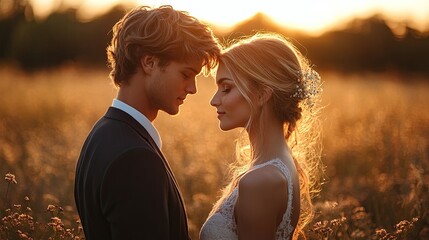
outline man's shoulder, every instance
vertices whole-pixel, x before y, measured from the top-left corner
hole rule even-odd
[[[95,125],[87,137],[82,150],[84,154],[82,157],[86,158],[90,157],[94,162],[102,162],[109,165],[110,163],[124,154],[130,154],[133,156],[142,155],[140,156],[153,155],[158,156],[156,149],[150,144],[149,140],[142,135],[130,126],[125,123],[118,121],[106,119],[100,119]]]
[[[114,138],[118,140],[128,141],[135,140],[141,141],[141,134],[135,129],[130,125],[125,122],[120,121],[104,117],[99,119],[92,128],[89,134],[89,137],[94,138],[99,138],[103,139],[110,138]]]

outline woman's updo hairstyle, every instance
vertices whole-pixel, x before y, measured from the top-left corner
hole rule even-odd
[[[302,102],[308,103],[313,94],[309,92],[310,87],[306,84],[319,84],[320,80],[318,76],[313,76],[312,83],[305,79],[310,74],[318,74],[311,69],[306,58],[297,50],[295,46],[282,36],[274,33],[259,33],[245,40],[242,40],[226,49],[223,54],[220,61],[226,66],[232,75],[240,91],[255,111],[257,107],[254,100],[258,98],[261,91],[267,90],[272,92],[272,103],[273,111],[279,120],[287,124],[285,135],[287,139],[295,129],[297,121],[301,119],[302,115],[303,106]]]

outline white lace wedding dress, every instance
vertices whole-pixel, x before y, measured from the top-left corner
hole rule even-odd
[[[221,205],[215,214],[209,217],[203,225],[200,234],[200,240],[229,240],[238,239],[234,214],[234,207],[236,203],[238,195],[238,188],[236,187]],[[292,238],[291,235],[294,229],[291,223],[292,201],[293,186],[290,172],[286,165],[279,159],[274,159],[255,166],[251,170],[263,167],[270,164],[278,167],[285,176],[288,182],[288,197],[287,208],[282,220],[277,228],[276,235],[276,240],[287,240]]]

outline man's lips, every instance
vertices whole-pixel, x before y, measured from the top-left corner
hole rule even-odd
[[[179,100],[181,104],[185,101],[186,97],[178,97],[177,100]]]

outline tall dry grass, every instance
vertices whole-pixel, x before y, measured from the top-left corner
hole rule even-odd
[[[323,160],[327,167],[326,182],[320,196],[316,200],[317,214],[312,227],[307,230],[310,239],[425,239],[429,237],[429,160],[429,113],[427,108],[429,103],[429,77],[386,74],[343,75],[332,73],[321,73],[324,80],[323,143]],[[30,74],[7,68],[0,68],[0,174],[14,173],[17,183],[5,179],[0,185],[0,239],[25,239],[24,235],[37,239],[82,237],[74,204],[73,193],[74,168],[81,146],[94,122],[103,115],[116,92],[108,77],[108,71],[82,69],[70,67],[61,69]],[[211,78],[200,78],[197,83],[200,92],[188,98],[179,115],[171,117],[161,112],[155,122],[163,141],[163,151],[174,169],[185,199],[193,239],[198,239],[198,232],[225,181],[227,165],[234,157],[234,139],[237,135],[237,131],[223,132],[219,130],[215,112],[208,104],[216,86]]]
[[[429,86],[428,77],[391,74],[366,74],[346,76],[326,73],[325,78],[326,83],[323,102],[326,106],[322,117],[324,130],[323,145],[323,158],[327,168],[327,182],[321,194],[319,206],[321,211],[320,220],[345,217],[347,218],[336,237],[329,236],[333,239],[429,239],[429,160],[429,113],[428,109],[429,99]]]

